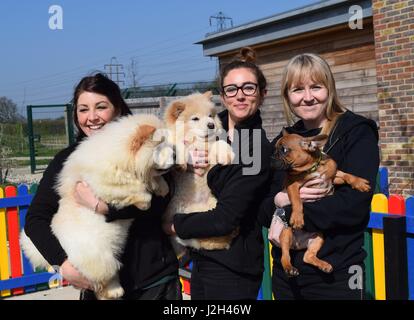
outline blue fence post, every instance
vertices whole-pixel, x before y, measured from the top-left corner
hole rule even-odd
[[[407,233],[407,256],[408,276],[409,298],[409,300],[414,300],[414,233]],[[406,201],[406,209],[407,229],[414,230],[414,197],[409,197]]]
[[[34,273],[33,267],[27,258],[22,251],[23,272],[23,276],[30,275]],[[27,205],[23,205],[19,206],[20,229],[20,233],[24,228],[25,222],[27,212],[29,205],[28,203]],[[18,191],[17,195],[20,196],[25,196],[29,195],[28,185],[19,185],[17,189]],[[36,287],[34,286],[28,286],[26,287],[25,288],[25,293],[28,293],[36,291]]]
[[[385,167],[381,167],[380,169],[379,167],[380,182],[379,180],[380,188],[380,192],[388,197],[389,197],[389,193],[388,174],[388,169]]]

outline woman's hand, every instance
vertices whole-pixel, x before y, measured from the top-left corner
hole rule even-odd
[[[270,240],[274,246],[275,245],[280,246],[280,237],[281,233],[285,227],[282,221],[279,219],[275,217],[273,217],[268,232],[268,240]]]
[[[315,178],[306,182],[300,189],[300,197],[303,202],[311,202],[319,200],[328,195],[331,190],[331,187],[314,187],[325,184],[325,180],[321,178]],[[291,204],[290,200],[286,191],[285,190],[276,194],[274,200],[275,205],[279,207],[283,207]]]
[[[193,172],[198,175],[201,176],[205,173],[205,168],[209,166],[208,157],[208,151],[206,150],[199,150],[195,149],[189,151],[188,170]]]
[[[96,213],[101,214],[107,214],[109,210],[108,205],[103,201],[96,197],[89,186],[86,182],[82,181],[83,182],[77,182],[74,195],[76,202],[81,206],[83,206],[92,210]]]
[[[66,280],[77,289],[92,289],[92,286],[91,282],[82,275],[79,272],[68,260],[65,260],[63,264],[60,267],[60,273],[65,280]]]

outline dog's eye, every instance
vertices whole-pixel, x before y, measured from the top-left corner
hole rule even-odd
[[[213,115],[211,114],[209,114],[208,117],[213,118]]]
[[[290,149],[284,146],[282,146],[281,150],[284,155],[287,155],[285,154],[289,153]]]
[[[194,117],[193,116],[192,121],[199,121],[199,118],[198,117]]]

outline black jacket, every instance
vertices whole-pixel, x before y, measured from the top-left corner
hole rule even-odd
[[[369,180],[372,191],[367,193],[354,190],[348,185],[336,186],[334,194],[315,202],[304,203],[304,210],[305,230],[312,232],[321,231],[325,237],[325,243],[317,256],[332,264],[335,270],[345,269],[354,264],[361,264],[366,255],[363,249],[364,233],[369,220],[370,206],[379,165],[378,130],[375,122],[347,110],[338,120],[337,126],[332,130],[324,149],[336,162],[339,170],[356,175]],[[271,189],[267,198],[263,201],[259,217],[261,224],[266,227],[270,226],[273,213],[275,209],[274,198],[275,194],[283,189],[284,172],[279,171],[274,173]],[[304,263],[303,258],[304,251],[291,251],[292,263],[302,272],[314,273],[317,269]],[[319,134],[320,129],[306,130],[301,120],[293,126],[286,129],[290,133],[296,133],[307,137]],[[281,249],[273,245],[272,253],[274,260],[274,266],[280,266]],[[291,206],[285,207],[288,220],[291,214]],[[271,142],[274,147],[280,135]]]
[[[135,219],[130,229],[124,253],[121,259],[123,266],[120,272],[121,283],[127,293],[133,290],[143,288],[167,275],[178,272],[178,262],[169,240],[161,228],[161,217],[168,203],[169,198],[153,197],[151,208],[144,213],[132,205],[119,211],[111,209],[106,218],[108,223],[113,220],[131,218]],[[53,233],[50,226],[52,219],[58,208],[59,196],[54,188],[57,177],[62,169],[64,162],[75,149],[78,144],[74,144],[58,153],[49,165],[45,172],[27,213],[25,227],[25,232],[35,245],[39,251],[51,265],[61,265],[67,257],[66,253]]]
[[[240,226],[240,233],[233,241],[229,250],[193,250],[193,259],[200,255],[205,256],[218,262],[237,272],[249,274],[257,276],[263,273],[263,242],[261,228],[257,222],[258,207],[261,202],[270,182],[270,167],[269,163],[270,151],[270,145],[262,128],[262,122],[259,111],[244,123],[235,127],[241,138],[238,145],[243,148],[237,148],[236,139],[232,145],[234,151],[239,154],[249,146],[249,151],[252,155],[253,128],[257,130],[261,151],[256,154],[261,167],[259,173],[254,175],[243,175],[243,169],[250,166],[236,163],[226,166],[216,165],[209,172],[207,178],[208,184],[213,194],[217,199],[217,207],[205,213],[201,212],[186,214],[177,214],[174,218],[174,225],[178,236],[183,239],[201,238],[227,235]],[[225,130],[228,131],[228,111],[219,114]],[[242,129],[248,129],[248,136],[240,133]]]

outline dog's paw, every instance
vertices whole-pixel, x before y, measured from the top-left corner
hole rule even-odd
[[[124,289],[120,286],[110,286],[112,287],[108,287],[97,294],[97,298],[100,300],[111,300],[120,299],[124,294]]]
[[[333,266],[330,264],[325,262],[321,267],[320,270],[326,273],[331,273],[333,270]]]
[[[299,270],[296,268],[292,266],[291,266],[288,268],[284,269],[284,271],[288,277],[295,277],[299,276]]]
[[[218,154],[217,161],[218,164],[223,165],[230,165],[233,161],[235,156],[233,152],[225,154]]]
[[[220,140],[216,142],[215,142],[212,147],[209,151],[209,161],[211,164],[230,165],[233,161],[235,157],[235,155],[231,147],[224,141]]]
[[[292,212],[292,214],[290,220],[290,225],[291,225],[293,229],[302,229],[304,225],[304,221],[303,214],[299,213],[300,214],[296,213],[296,214]]]
[[[354,183],[353,181],[352,187],[357,190],[362,192],[366,192],[370,191],[371,187],[370,186],[369,181],[366,180],[361,178],[357,178],[357,179]]]

